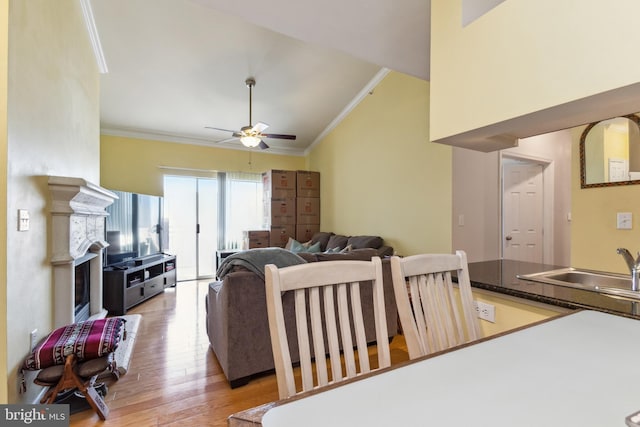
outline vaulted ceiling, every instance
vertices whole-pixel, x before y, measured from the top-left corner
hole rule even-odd
[[[108,72],[101,76],[101,125],[102,133],[242,149],[238,139],[229,141],[230,133],[204,128],[209,126],[233,130],[249,125],[249,90],[245,84],[246,77],[254,77],[257,83],[253,89],[252,125],[259,121],[271,125],[264,133],[295,134],[297,140],[266,139],[270,153],[301,154],[327,132],[391,69],[427,80],[429,75],[430,0],[326,0],[321,2],[310,0],[232,1],[224,0],[90,0]]]

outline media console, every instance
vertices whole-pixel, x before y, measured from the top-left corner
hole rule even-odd
[[[103,268],[103,305],[113,315],[124,315],[128,309],[162,292],[167,288],[176,284],[176,256],[172,255],[159,254],[126,261]]]

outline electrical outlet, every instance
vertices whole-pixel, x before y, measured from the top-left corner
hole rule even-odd
[[[38,329],[36,328],[30,332],[30,350],[32,351],[35,347],[37,344],[37,337]]]
[[[632,213],[630,212],[618,212],[617,215],[617,229],[632,229]]]
[[[477,314],[479,318],[490,322],[495,324],[495,307],[494,305],[479,301],[474,301],[474,305],[476,309]]]

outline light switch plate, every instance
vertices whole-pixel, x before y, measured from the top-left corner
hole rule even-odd
[[[27,231],[29,230],[30,222],[29,214],[28,210],[23,209],[19,209],[18,212],[18,231]]]
[[[632,213],[630,212],[618,212],[617,215],[617,229],[632,229]]]

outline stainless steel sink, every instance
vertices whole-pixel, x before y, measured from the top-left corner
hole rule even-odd
[[[640,300],[640,292],[631,290],[631,276],[614,273],[603,272],[569,268],[565,268],[537,273],[517,276],[519,279],[542,283],[575,288],[638,300]]]

